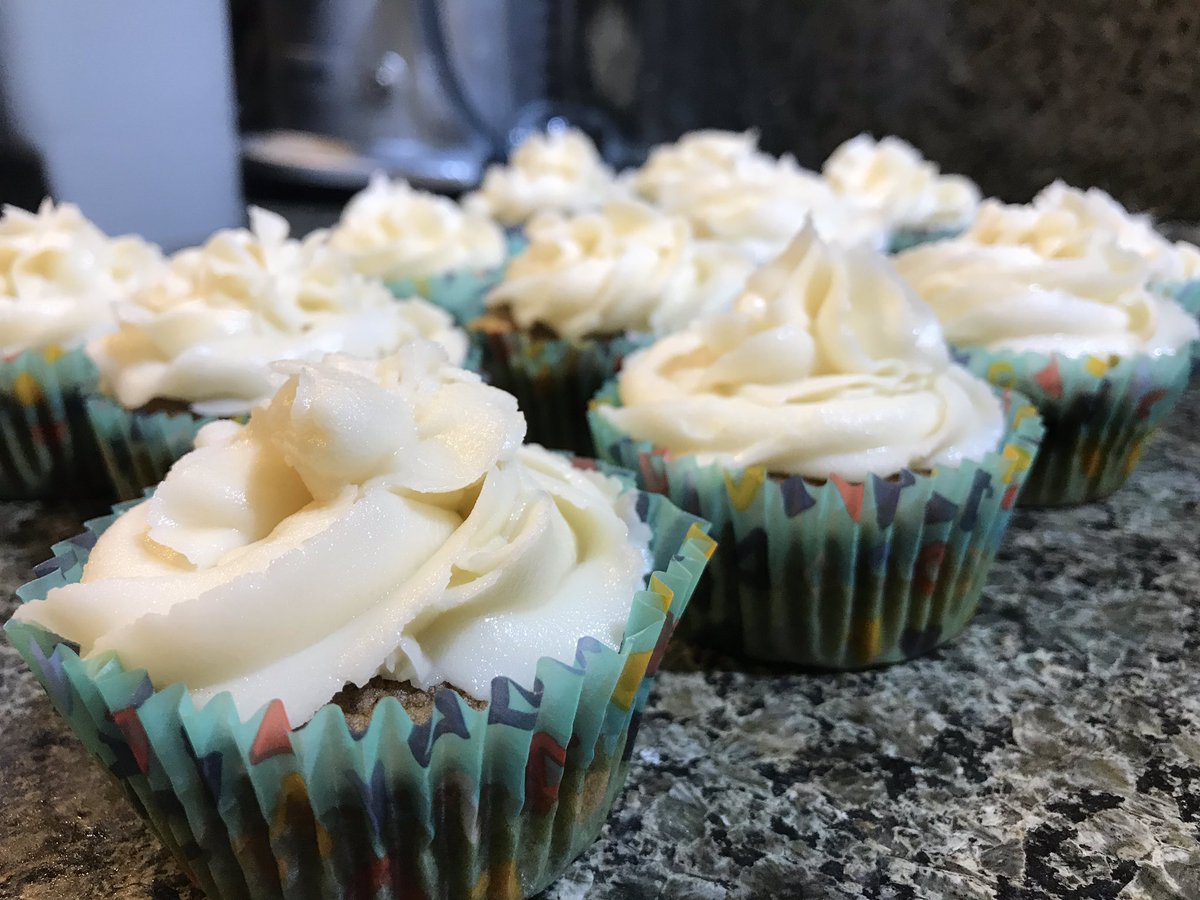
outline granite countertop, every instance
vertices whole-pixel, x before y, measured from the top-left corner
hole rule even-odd
[[[547,898],[935,898],[1019,899],[1200,898],[1200,392],[1194,387],[1147,453],[1131,483],[1110,501],[1068,511],[1018,512],[975,623],[956,644],[918,662],[862,674],[806,675],[746,666],[678,644],[669,656],[641,731],[627,787],[601,839],[547,893]],[[69,734],[9,644],[0,645],[0,898],[166,900],[199,896]],[[0,619],[12,609],[11,593],[56,540],[76,532],[82,518],[99,510],[47,504],[0,504]]]

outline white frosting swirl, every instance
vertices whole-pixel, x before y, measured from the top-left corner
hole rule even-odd
[[[382,284],[357,274],[344,256],[332,250],[322,232],[301,241],[289,239],[287,222],[272,212],[251,208],[251,229],[220,231],[203,246],[175,254],[165,275],[118,307],[120,330],[90,344],[88,350],[101,372],[103,388],[127,408],[137,408],[156,398],[188,402],[201,415],[243,414],[278,387],[281,378],[269,365],[278,359],[314,360],[333,351],[376,359],[419,337],[440,342],[456,363],[464,360],[468,339],[447,314],[423,300],[396,301]]]
[[[329,236],[332,246],[352,259],[357,270],[366,275],[388,281],[437,275],[457,270],[493,269],[505,260],[506,246],[502,229],[484,215],[465,210],[449,198],[414,189],[404,180],[389,181],[382,173],[375,173],[367,187],[350,200]]]
[[[688,217],[698,237],[735,243],[759,263],[779,253],[808,219],[812,221],[822,238],[848,244],[865,243],[882,248],[887,236],[882,219],[874,213],[856,208],[839,196],[816,174],[802,169],[791,156],[777,159],[757,150],[755,134],[700,130],[686,135],[674,144],[661,146],[652,151],[645,165],[628,177],[630,186],[641,196],[665,210]]]
[[[117,327],[112,306],[158,274],[164,263],[158,248],[136,237],[109,238],[72,204],[56,205],[46,198],[34,214],[13,206],[5,206],[0,222],[0,355],[11,356],[31,348],[74,347]]]
[[[1164,283],[1180,283],[1200,278],[1200,248],[1183,241],[1172,243],[1156,230],[1149,215],[1131,213],[1108,193],[1094,187],[1083,191],[1057,181],[1040,191],[1032,204],[1037,210],[1047,212],[1057,211],[1071,214],[1077,228],[1086,232],[1100,232],[1116,240],[1119,246],[1138,255],[1148,263],[1153,281]]]
[[[947,229],[965,227],[972,221],[980,201],[980,190],[969,178],[956,175],[942,175],[936,165],[924,159],[916,148],[897,137],[889,136],[877,141],[869,135],[861,134],[843,143],[830,155],[823,168],[824,177],[833,188],[852,202],[878,214],[893,228]]]
[[[633,498],[611,478],[575,470],[564,459],[535,446],[520,447],[525,425],[514,398],[453,367],[433,345],[418,344],[379,364],[332,357],[318,365],[289,364],[288,380],[269,405],[255,411],[247,426],[222,421],[207,428],[197,450],[178,461],[151,500],[122,515],[97,541],[79,583],[59,588],[16,613],[78,643],[85,657],[115,650],[125,667],[144,667],[157,687],[183,681],[200,704],[227,689],[243,717],[279,697],[293,724],[301,724],[346,684],[361,685],[377,674],[428,688],[446,681],[482,699],[498,674],[531,686],[540,656],[572,662],[579,637],[588,635],[618,647],[635,592],[643,586],[648,532],[633,513]]]
[[[506,306],[518,325],[526,330],[539,323],[553,329],[560,336],[575,337],[636,331],[666,333],[681,327],[698,315],[726,309],[738,295],[753,264],[735,248],[706,241],[694,241],[686,219],[664,214],[636,201],[613,201],[597,212],[568,217],[547,213],[533,219],[526,230],[530,245],[512,260],[501,283],[487,297],[488,307]]]
[[[950,341],[961,346],[1018,352],[1057,353],[1066,357],[1173,353],[1197,337],[1197,323],[1173,301],[1145,290],[1147,271],[1137,257],[1112,249],[1110,253],[1047,258],[1029,246],[978,244],[968,240],[950,240],[919,246],[896,257],[897,270],[938,315]]]
[[[628,358],[619,378],[620,407],[600,408],[624,433],[679,455],[693,454],[702,462],[733,468],[760,466],[771,472],[823,479],[832,474],[858,482],[871,474],[888,477],[906,467],[921,469],[976,459],[997,448],[1004,427],[999,402],[987,384],[951,362],[942,333],[931,311],[906,289],[885,260],[865,247],[842,249],[825,244],[807,227],[777,260],[753,275],[734,312],[701,322]]]
[[[522,225],[536,214],[545,211],[575,213],[599,208],[613,193],[614,179],[612,170],[604,164],[594,144],[587,135],[576,129],[533,134],[512,151],[508,166],[494,165],[488,167],[479,190],[464,199],[466,209],[490,216],[508,226]]]

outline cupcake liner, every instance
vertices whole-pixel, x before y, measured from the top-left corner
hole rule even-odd
[[[413,277],[388,281],[387,286],[396,297],[402,299],[418,295],[449,313],[458,325],[463,326],[479,317],[485,310],[484,299],[487,293],[502,280],[508,261],[523,249],[527,242],[521,234],[506,234],[507,256],[504,263],[494,268],[478,270],[459,270],[436,275]]]
[[[1186,387],[1190,372],[1190,351],[1186,348],[1172,354],[1123,357],[1079,357],[973,349],[956,351],[969,370],[997,386],[1018,391],[1033,401],[1044,421],[1046,433],[1020,502],[1024,506],[1067,506],[1102,499],[1121,487],[1135,468],[1146,440],[1174,406]]]
[[[82,348],[67,351],[54,347],[26,351],[0,362],[0,500],[26,499],[91,494],[105,495],[108,484],[95,449],[95,442],[84,410],[85,398],[96,390],[100,374]]]
[[[1190,281],[1170,283],[1155,286],[1159,292],[1175,300],[1187,312],[1195,317],[1200,318],[1200,278]],[[1191,354],[1194,370],[1200,370],[1200,341],[1192,343]]]
[[[604,407],[621,405],[615,382],[601,391],[589,416],[600,457],[636,471],[641,488],[666,494],[674,503],[709,520],[720,548],[689,612],[686,631],[702,643],[753,659],[828,669],[855,669],[902,661],[923,654],[959,635],[977,609],[979,596],[1036,452],[1042,429],[1036,409],[1016,394],[1005,394],[1006,433],[999,450],[980,461],[924,472],[904,470],[891,478],[872,477],[860,484],[832,476],[826,482],[770,475],[761,468],[730,470],[714,464],[699,464],[693,456],[674,457],[648,443],[632,440],[600,412]]]
[[[1200,278],[1190,281],[1173,283],[1159,286],[1160,291],[1178,302],[1186,311],[1195,316],[1200,316]]]
[[[304,726],[292,730],[277,700],[242,723],[226,693],[199,709],[180,683],[155,691],[143,670],[125,671],[112,653],[81,661],[74,646],[38,626],[9,621],[5,631],[86,748],[120,784],[133,805],[196,883],[213,898],[513,898],[532,895],[550,883],[595,838],[623,781],[640,717],[668,637],[687,603],[714,545],[699,521],[656,497],[641,495],[638,509],[651,527],[655,574],[635,597],[619,652],[585,636],[570,665],[543,657],[532,687],[497,677],[487,706],[476,711],[448,688],[436,692],[431,720],[417,725],[394,697],[376,705],[366,732],[353,735],[341,710],[327,704]],[[55,557],[37,569],[38,578],[17,592],[23,601],[44,597],[52,587],[76,580],[96,538],[115,517],[89,522],[87,534],[55,546]]]
[[[889,254],[894,255],[924,244],[956,237],[963,233],[964,228],[899,228],[892,234],[888,249]]]
[[[97,395],[86,400],[86,416],[108,478],[119,500],[139,499],[146,489],[159,483],[176,460],[192,450],[195,437],[200,428],[215,419],[186,412],[173,413],[161,412],[146,413],[128,410],[112,399]]]
[[[497,334],[472,333],[473,339],[482,346],[483,371],[493,385],[514,394],[527,421],[527,440],[547,447],[566,450],[584,456],[594,455],[587,419],[587,409],[592,397],[620,368],[626,356],[652,342],[649,334],[630,333],[609,338],[536,338],[521,330]]]

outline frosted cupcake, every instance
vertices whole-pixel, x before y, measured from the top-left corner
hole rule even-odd
[[[470,326],[484,338],[484,367],[495,384],[516,395],[529,422],[531,440],[590,456],[591,445],[584,412],[593,393],[617,370],[623,357],[654,333],[666,333],[684,326],[691,318],[728,307],[741,289],[752,263],[734,247],[695,239],[685,218],[666,215],[636,201],[613,201],[597,212],[570,217],[553,214],[538,215],[528,226],[529,246],[513,259],[503,279],[486,297],[488,313]]]
[[[667,211],[688,217],[697,237],[733,244],[761,264],[781,251],[807,220],[812,222],[822,238],[848,244],[863,243],[882,248],[888,239],[880,216],[849,204],[816,174],[803,169],[790,157],[776,158],[757,150],[757,137],[751,132],[698,131],[684,135],[678,142],[654,148],[644,166],[624,177],[628,187],[647,201]]]
[[[251,209],[251,228],[218,232],[204,246],[176,253],[163,276],[117,306],[119,330],[91,342],[87,351],[101,372],[100,397],[88,401],[88,414],[119,496],[131,499],[162,478],[171,463],[189,449],[197,428],[210,417],[242,417],[277,389],[282,378],[270,363],[279,360],[315,360],[332,351],[377,359],[420,337],[439,341],[457,364],[467,356],[467,338],[446,313],[420,298],[399,302],[378,282],[359,275],[319,232],[302,241],[289,238],[287,223],[272,212]]]
[[[1041,434],[1033,407],[1003,396],[953,362],[936,318],[903,284],[884,258],[865,248],[838,249],[805,229],[781,256],[752,276],[734,312],[699,322],[631,356],[615,383],[601,391],[589,416],[599,456],[638,471],[641,485],[710,520],[720,547],[709,584],[693,605],[690,621],[701,640],[754,658],[829,668],[854,668],[898,661],[920,654],[955,637],[971,618]]]
[[[464,198],[465,209],[491,218],[510,228],[522,227],[539,212],[572,214],[598,209],[615,194],[613,171],[605,165],[591,139],[581,131],[573,129],[533,134],[514,149],[507,165],[489,165],[479,190]]]
[[[1015,388],[1033,399],[1046,422],[1047,434],[1022,502],[1039,505],[1077,504],[1107,496],[1122,485],[1138,460],[1144,441],[1173,406],[1187,384],[1190,345],[1198,336],[1197,324],[1176,302],[1147,290],[1152,275],[1143,257],[1125,250],[1103,232],[1083,226],[1079,217],[1068,209],[1007,206],[991,201],[984,203],[976,223],[960,238],[922,246],[896,257],[898,271],[936,312],[951,343],[964,353],[968,368],[995,384]]]
[[[864,133],[841,144],[823,165],[823,177],[837,193],[856,206],[879,217],[891,233],[890,250],[897,252],[927,241],[957,235],[972,223],[981,199],[979,188],[965,176],[942,174],[936,164],[924,159],[915,147],[896,137],[889,136],[878,141]]]
[[[7,205],[0,220],[0,500],[103,491],[107,485],[84,410],[84,398],[94,391],[98,374],[82,350],[86,341],[116,328],[113,306],[162,270],[163,260],[157,248],[135,237],[109,238],[72,204],[57,205],[46,199],[35,214]]]
[[[351,199],[329,236],[332,247],[348,256],[361,274],[384,281],[397,297],[422,296],[450,313],[462,324],[482,312],[482,297],[499,277],[510,250],[502,228],[485,215],[464,209],[449,198],[414,189],[403,180],[390,181],[379,172],[371,180],[369,186]]]
[[[1035,208],[1046,212],[1057,210],[1072,214],[1079,228],[1089,232],[1098,232],[1111,237],[1124,249],[1137,254],[1146,262],[1150,270],[1151,288],[1173,297],[1193,315],[1200,315],[1200,248],[1185,241],[1171,242],[1156,230],[1149,215],[1131,213],[1110,195],[1096,187],[1083,191],[1057,180],[1038,194],[1033,203]]]
[[[148,501],[92,525],[89,538],[65,545],[40,579],[22,589],[22,605],[5,629],[86,747],[115,775],[185,870],[211,897],[530,896],[547,885],[596,835],[623,780],[638,720],[665,644],[713,547],[694,518],[613,478],[575,468],[565,459],[522,443],[523,422],[511,397],[450,366],[437,348],[421,343],[382,363],[330,358],[320,364],[285,364],[285,386],[243,426],[224,421],[207,427],[197,450],[181,459]]]

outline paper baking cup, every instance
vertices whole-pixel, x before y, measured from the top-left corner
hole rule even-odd
[[[24,351],[16,356],[0,360],[0,500],[107,494],[107,482],[103,467],[100,463],[84,408],[85,398],[96,389],[99,373],[82,348],[66,351],[56,347]]]
[[[160,483],[176,460],[192,450],[195,437],[200,428],[215,419],[186,412],[175,413],[159,412],[147,413],[128,410],[112,399],[99,395],[86,400],[86,415],[105,470],[118,500],[140,499],[145,489]]]
[[[1200,316],[1200,279],[1159,286],[1160,291],[1176,300],[1186,311],[1195,316]],[[1193,349],[1200,350],[1200,346]]]
[[[688,615],[686,632],[702,643],[754,659],[829,669],[857,669],[908,660],[956,638],[975,613],[983,586],[1038,447],[1042,427],[1034,406],[1013,394],[1005,394],[1006,434],[999,449],[982,460],[926,473],[906,470],[889,479],[873,477],[859,484],[834,476],[822,483],[796,476],[775,478],[760,468],[733,470],[698,463],[692,455],[675,457],[623,433],[603,414],[604,407],[621,405],[615,383],[602,390],[589,416],[600,458],[634,470],[643,489],[666,494],[674,503],[709,520],[719,548]]]
[[[481,345],[483,371],[492,384],[515,395],[527,422],[527,440],[552,448],[567,450],[583,456],[594,455],[587,419],[587,409],[592,397],[620,368],[626,356],[652,342],[651,335],[632,333],[611,338],[578,338],[540,339],[519,330],[501,334],[472,333],[473,339]]]
[[[435,275],[401,279],[387,282],[387,286],[396,297],[401,299],[418,296],[441,308],[450,314],[458,325],[465,325],[482,315],[485,310],[484,299],[487,293],[502,280],[508,261],[525,247],[527,242],[521,234],[507,234],[507,254],[505,262],[497,267],[479,270],[461,270]]]
[[[278,700],[241,722],[227,693],[198,709],[183,684],[154,688],[143,670],[125,671],[112,653],[81,661],[74,646],[40,627],[10,621],[5,630],[87,750],[117,779],[133,805],[191,878],[212,898],[525,898],[544,888],[596,837],[623,782],[640,718],[663,651],[714,546],[702,523],[656,497],[642,496],[638,507],[653,531],[654,574],[635,598],[619,653],[592,638],[582,638],[570,664],[542,658],[532,686],[497,677],[487,706],[475,711],[450,689],[437,692],[431,721],[416,725],[395,697],[378,703],[365,733],[352,734],[340,709],[327,704],[306,725],[292,730]],[[87,534],[55,546],[56,556],[37,570],[40,577],[17,592],[23,601],[43,598],[51,588],[77,580],[90,548],[114,516],[88,523]]]
[[[1070,506],[1104,498],[1121,487],[1135,467],[1148,437],[1172,409],[1188,383],[1191,351],[1185,348],[1174,354],[1121,357],[1078,357],[972,349],[958,351],[961,361],[974,373],[1003,388],[1012,388],[1030,398],[1043,418],[1046,431],[1040,451],[1021,498],[1022,506]]]
[[[1176,300],[1184,310],[1195,317],[1200,318],[1200,279],[1173,283],[1156,286],[1159,292]],[[1200,341],[1192,343],[1191,354],[1194,370],[1200,369]]]
[[[920,229],[904,228],[893,232],[887,252],[894,255],[924,244],[956,237],[963,233],[964,228]]]

